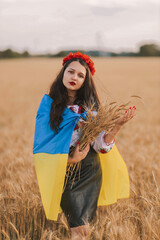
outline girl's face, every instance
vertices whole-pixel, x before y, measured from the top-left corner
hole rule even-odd
[[[85,67],[81,65],[78,61],[72,61],[65,70],[64,72],[63,79],[62,81],[68,92],[68,95],[75,96],[76,93],[78,89],[80,89],[83,84],[85,80],[86,75],[86,71]]]

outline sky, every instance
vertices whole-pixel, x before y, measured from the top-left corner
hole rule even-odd
[[[101,50],[118,52],[123,51],[138,51],[140,45],[152,43],[160,44],[160,0],[74,0],[0,0],[0,51],[10,48],[18,52],[29,51],[31,54],[56,53],[62,50]]]

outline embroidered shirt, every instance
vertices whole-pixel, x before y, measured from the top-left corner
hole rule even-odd
[[[91,145],[94,149],[96,152],[105,153],[109,152],[113,147],[115,143],[115,139],[113,139],[113,141],[109,143],[106,143],[104,140],[105,135],[107,135],[108,134],[104,131],[102,131],[97,137],[91,144]],[[73,146],[75,147],[77,142],[81,135],[80,129],[78,125],[78,123],[74,129],[72,136],[70,147]],[[76,113],[81,113],[81,106],[77,105],[67,105],[67,108],[69,108]],[[83,125],[84,120],[81,118],[79,120]],[[96,115],[96,112],[93,111],[93,116]]]

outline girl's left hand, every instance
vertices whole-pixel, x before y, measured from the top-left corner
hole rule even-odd
[[[136,108],[135,105],[132,109],[131,106],[124,114],[124,116],[118,119],[115,124],[116,125],[122,126],[126,123],[136,115],[135,112]]]

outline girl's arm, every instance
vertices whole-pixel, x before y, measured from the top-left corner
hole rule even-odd
[[[91,143],[91,145],[95,150],[96,152],[105,153],[109,152],[113,147],[115,143],[115,137],[123,125],[136,115],[134,114],[135,110],[135,105],[131,110],[131,106],[125,113],[124,116],[117,120],[115,124],[115,125],[110,132],[101,132],[101,134],[97,137],[95,141]]]

